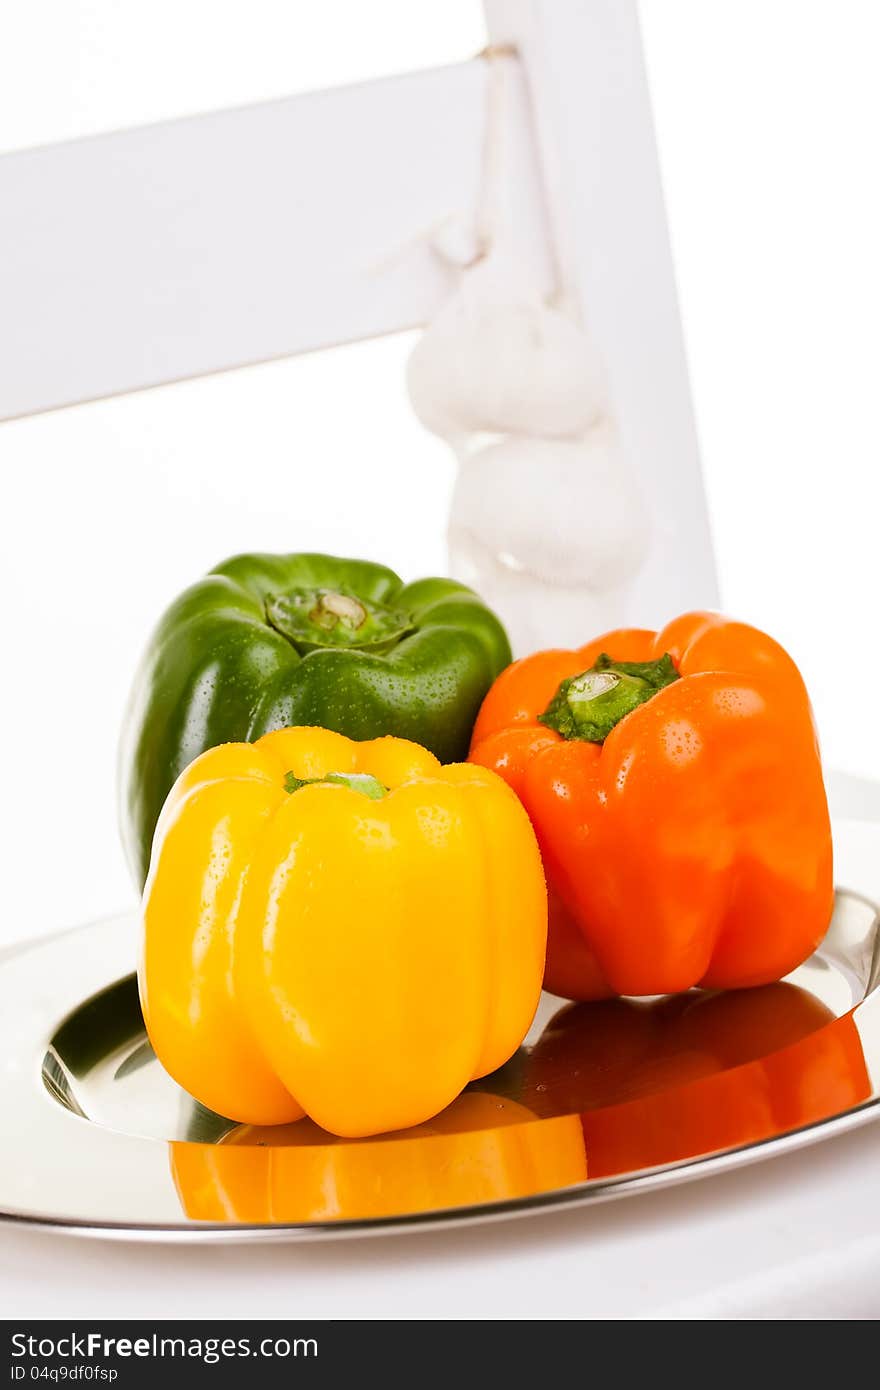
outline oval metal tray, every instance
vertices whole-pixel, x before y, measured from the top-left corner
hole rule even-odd
[[[370,1140],[340,1141],[306,1121],[279,1129],[242,1128],[199,1107],[174,1084],[156,1061],[143,1030],[132,963],[135,919],[112,919],[46,940],[0,962],[0,1095],[5,1131],[0,1154],[0,1218],[85,1234],[160,1239],[290,1239],[376,1233],[497,1217],[605,1199],[695,1177],[818,1139],[880,1114],[880,933],[877,908],[856,894],[839,891],[831,927],[822,948],[786,981],[757,990],[575,1005],[545,995],[524,1046],[502,1070],[474,1085],[430,1124]]]

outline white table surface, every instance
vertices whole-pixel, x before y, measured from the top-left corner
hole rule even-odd
[[[296,1245],[190,1247],[90,1240],[7,1227],[0,1230],[0,1309],[5,1318],[432,1318],[867,1318],[880,1316],[880,1211],[875,1196],[880,1174],[880,1124],[874,1123],[836,1138],[724,1175],[594,1207],[445,1232]],[[847,820],[837,825],[838,882],[880,898],[880,825]]]

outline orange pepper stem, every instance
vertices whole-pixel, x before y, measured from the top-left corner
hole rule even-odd
[[[606,653],[602,653],[590,669],[561,682],[553,698],[543,713],[538,716],[539,722],[554,730],[568,740],[578,740],[601,743],[621,719],[680,677],[668,652],[657,660],[646,662],[616,662]]]
[[[378,779],[369,774],[361,773],[329,773],[323,777],[308,779],[300,779],[292,772],[287,772],[284,781],[285,792],[293,793],[305,786],[326,783],[343,785],[373,800],[378,800],[385,796],[388,790]]]

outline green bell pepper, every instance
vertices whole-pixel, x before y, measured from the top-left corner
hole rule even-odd
[[[121,763],[123,836],[131,868],[140,885],[146,880],[154,829],[163,803],[178,774],[205,749],[229,741],[250,741],[271,730],[296,725],[320,725],[360,740],[389,734],[419,742],[445,762],[465,758],[476,713],[492,681],[512,657],[503,625],[470,589],[448,578],[424,579],[405,586],[393,571],[374,563],[312,554],[276,555],[240,555],[221,564],[172,603],[151,638],[136,677],[123,732]]]

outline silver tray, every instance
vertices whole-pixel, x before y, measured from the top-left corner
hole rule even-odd
[[[783,983],[756,990],[574,1006],[546,994],[524,1045],[504,1068],[474,1085],[429,1126],[369,1140],[339,1142],[307,1121],[275,1130],[249,1131],[201,1108],[173,1083],[157,1062],[144,1035],[130,963],[134,957],[134,918],[113,919],[48,939],[0,961],[0,1112],[4,1117],[0,1164],[0,1218],[39,1227],[128,1239],[297,1239],[419,1229],[431,1224],[483,1220],[608,1199],[704,1175],[817,1140],[880,1115],[880,933],[877,908],[865,899],[841,890],[822,949]]]

